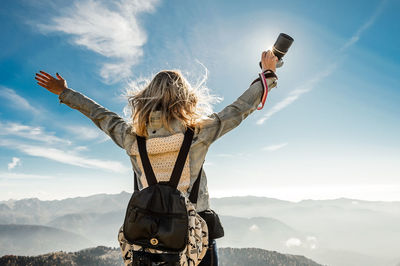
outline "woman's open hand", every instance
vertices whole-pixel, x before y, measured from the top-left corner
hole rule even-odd
[[[273,71],[275,74],[276,70],[276,63],[278,62],[278,58],[275,56],[271,50],[267,50],[269,51],[264,51],[262,52],[261,61],[262,67],[262,71],[269,69]]]
[[[40,73],[36,73],[36,77],[34,78],[38,81],[37,83],[51,92],[57,95],[60,95],[62,91],[66,88],[67,88],[67,84],[66,80],[61,77],[57,72],[56,75],[58,79],[55,78],[49,74],[43,71],[40,71]]]

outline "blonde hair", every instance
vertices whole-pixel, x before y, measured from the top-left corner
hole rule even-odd
[[[134,131],[138,135],[148,137],[147,126],[151,123],[150,118],[152,112],[157,111],[161,111],[161,125],[173,133],[170,125],[173,120],[179,120],[186,128],[195,126],[198,121],[211,110],[211,102],[218,99],[208,94],[208,89],[203,90],[203,94],[192,88],[188,82],[183,76],[179,70],[163,70],[156,74],[152,80],[143,88],[130,93],[128,96],[128,103],[131,110],[131,117]],[[202,100],[201,104],[198,103]]]

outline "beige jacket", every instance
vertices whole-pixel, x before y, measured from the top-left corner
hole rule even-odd
[[[257,81],[246,90],[238,99],[218,113],[214,113],[197,125],[188,158],[178,188],[185,193],[190,192],[191,188],[197,177],[204,160],[209,147],[212,143],[225,134],[236,127],[250,114],[255,110],[260,103],[264,90],[260,81]],[[132,126],[115,113],[110,111],[86,96],[72,89],[66,88],[59,96],[59,101],[80,112],[89,118],[119,146],[124,149],[130,158],[133,170],[137,173],[139,179],[138,182],[139,190],[147,186],[140,159],[137,150],[136,135],[132,130]],[[149,154],[149,158],[153,167],[157,180],[162,181],[168,180],[170,174],[171,174],[175,159],[183,139],[184,127],[179,121],[174,121],[171,126],[175,133],[173,134],[161,126],[160,117],[160,113],[156,112],[151,115],[151,127],[148,127],[149,138],[147,141],[147,149]],[[202,211],[209,208],[209,197],[207,185],[207,177],[203,169],[200,184],[198,200],[196,206],[196,211]],[[276,86],[276,78],[267,79],[269,90]]]

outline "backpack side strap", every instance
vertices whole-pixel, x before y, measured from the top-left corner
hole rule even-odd
[[[192,187],[191,191],[190,192],[189,199],[192,203],[196,204],[197,202],[199,189],[200,181],[202,175],[203,165],[202,165],[199,172],[198,176]]]
[[[175,188],[178,186],[184,166],[187,157],[190,149],[194,134],[194,130],[189,127],[188,127],[185,133],[184,139],[181,147],[175,164],[173,169],[169,183],[169,185]]]
[[[139,191],[138,185],[137,176],[136,172],[134,172],[134,191]]]

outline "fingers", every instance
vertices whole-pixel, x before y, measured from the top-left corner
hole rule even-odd
[[[38,76],[35,77],[35,78],[38,82],[39,83],[46,84],[44,85],[49,86],[49,84],[51,81],[51,80]]]
[[[56,72],[56,76],[57,76],[59,80],[64,80],[64,78],[62,78],[62,76],[57,73]]]
[[[47,73],[43,71],[40,71],[40,73],[41,73],[49,79],[54,79],[54,77]]]
[[[272,58],[276,57],[271,50],[267,50],[269,51],[264,51],[262,52],[262,56],[263,60],[265,58]]]
[[[49,81],[50,80],[47,80],[37,77],[34,78],[39,82],[47,84]]]
[[[265,53],[267,52],[263,51],[261,55],[261,61],[263,61],[265,57]]]
[[[266,51],[263,51],[262,54],[261,59],[264,60],[269,60],[274,59],[272,60],[278,61],[278,58],[273,54],[274,53],[270,50]]]
[[[38,76],[43,79],[48,80],[50,80],[50,78],[44,75],[37,73],[36,72],[36,76]]]
[[[269,51],[263,51],[262,55],[262,59],[266,60],[270,60],[272,59],[276,61],[277,62],[279,60],[271,50],[267,50]]]
[[[37,84],[47,89],[49,89],[49,82],[52,80],[48,77],[50,76],[52,78],[50,75],[45,72],[41,71],[40,72],[44,74],[42,74],[36,73],[36,75],[35,79],[38,81]]]

